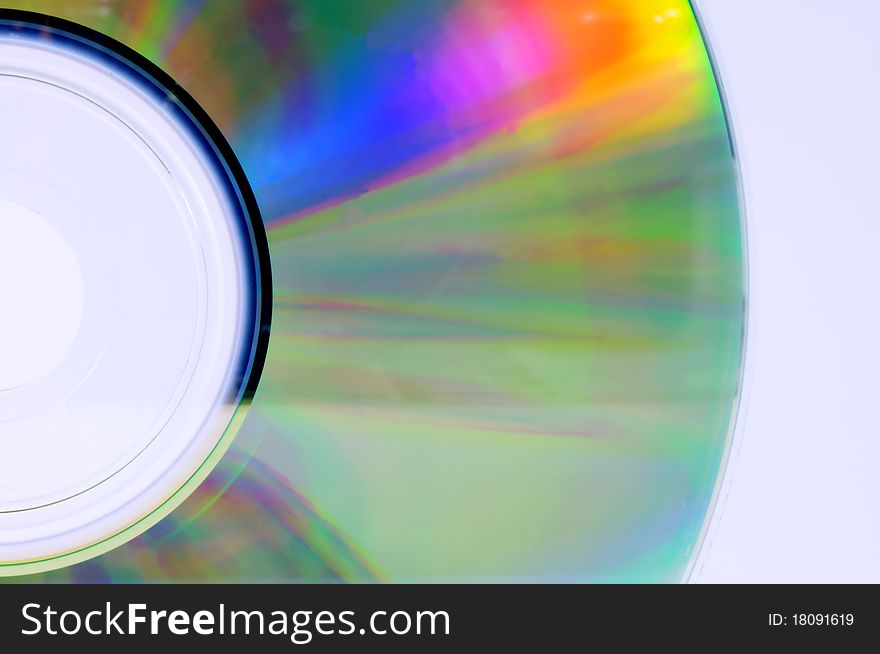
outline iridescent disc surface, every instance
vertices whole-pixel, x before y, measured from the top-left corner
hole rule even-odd
[[[62,16],[107,33],[156,62],[194,96],[224,131],[251,181],[268,228],[275,294],[272,333],[264,376],[233,452],[181,509],[135,541],[92,561],[46,575],[51,580],[508,581],[673,581],[682,578],[697,546],[723,466],[738,399],[743,320],[744,264],[737,173],[720,94],[694,13],[686,0],[523,0],[346,2],[304,1],[203,2],[78,1],[4,3]]]

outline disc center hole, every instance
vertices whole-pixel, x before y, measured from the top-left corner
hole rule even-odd
[[[19,204],[0,199],[0,392],[21,388],[38,381],[52,371],[63,359],[73,345],[82,320],[84,304],[84,293],[81,270],[76,255],[60,231],[41,215]]]

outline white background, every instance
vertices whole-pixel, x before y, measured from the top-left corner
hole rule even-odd
[[[728,98],[742,166],[750,258],[749,328],[745,396],[727,477],[691,580],[701,582],[880,582],[880,309],[880,2],[870,0],[697,0]]]

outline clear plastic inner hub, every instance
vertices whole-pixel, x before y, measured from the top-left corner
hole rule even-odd
[[[173,105],[109,59],[56,40],[30,38],[0,31],[0,456],[0,565],[44,559],[91,546],[141,520],[168,499],[200,468],[221,439],[240,396],[240,363],[249,350],[252,330],[246,263],[253,255],[237,227],[241,209],[230,202],[229,180],[207,154],[202,140]]]

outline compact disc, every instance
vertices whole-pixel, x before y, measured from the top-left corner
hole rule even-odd
[[[217,142],[217,132],[189,99],[133,52],[79,26],[37,16],[4,12],[0,14],[0,270],[3,281],[0,297],[0,575],[53,567],[92,556],[142,531],[178,504],[218,460],[232,435],[228,431],[253,379],[266,303],[258,244],[263,232],[255,204],[244,199],[249,191],[232,172],[233,161]]]
[[[330,3],[320,0],[201,3],[77,0],[10,4],[58,14],[119,40],[165,71],[193,96],[228,139],[255,194],[267,230],[272,272],[273,320],[265,368],[230,459],[173,515],[114,552],[44,578],[73,580],[670,581],[687,575],[723,470],[737,409],[743,344],[745,263],[736,158],[722,98],[696,16],[686,0],[443,0]],[[106,395],[108,412],[124,405]]]

